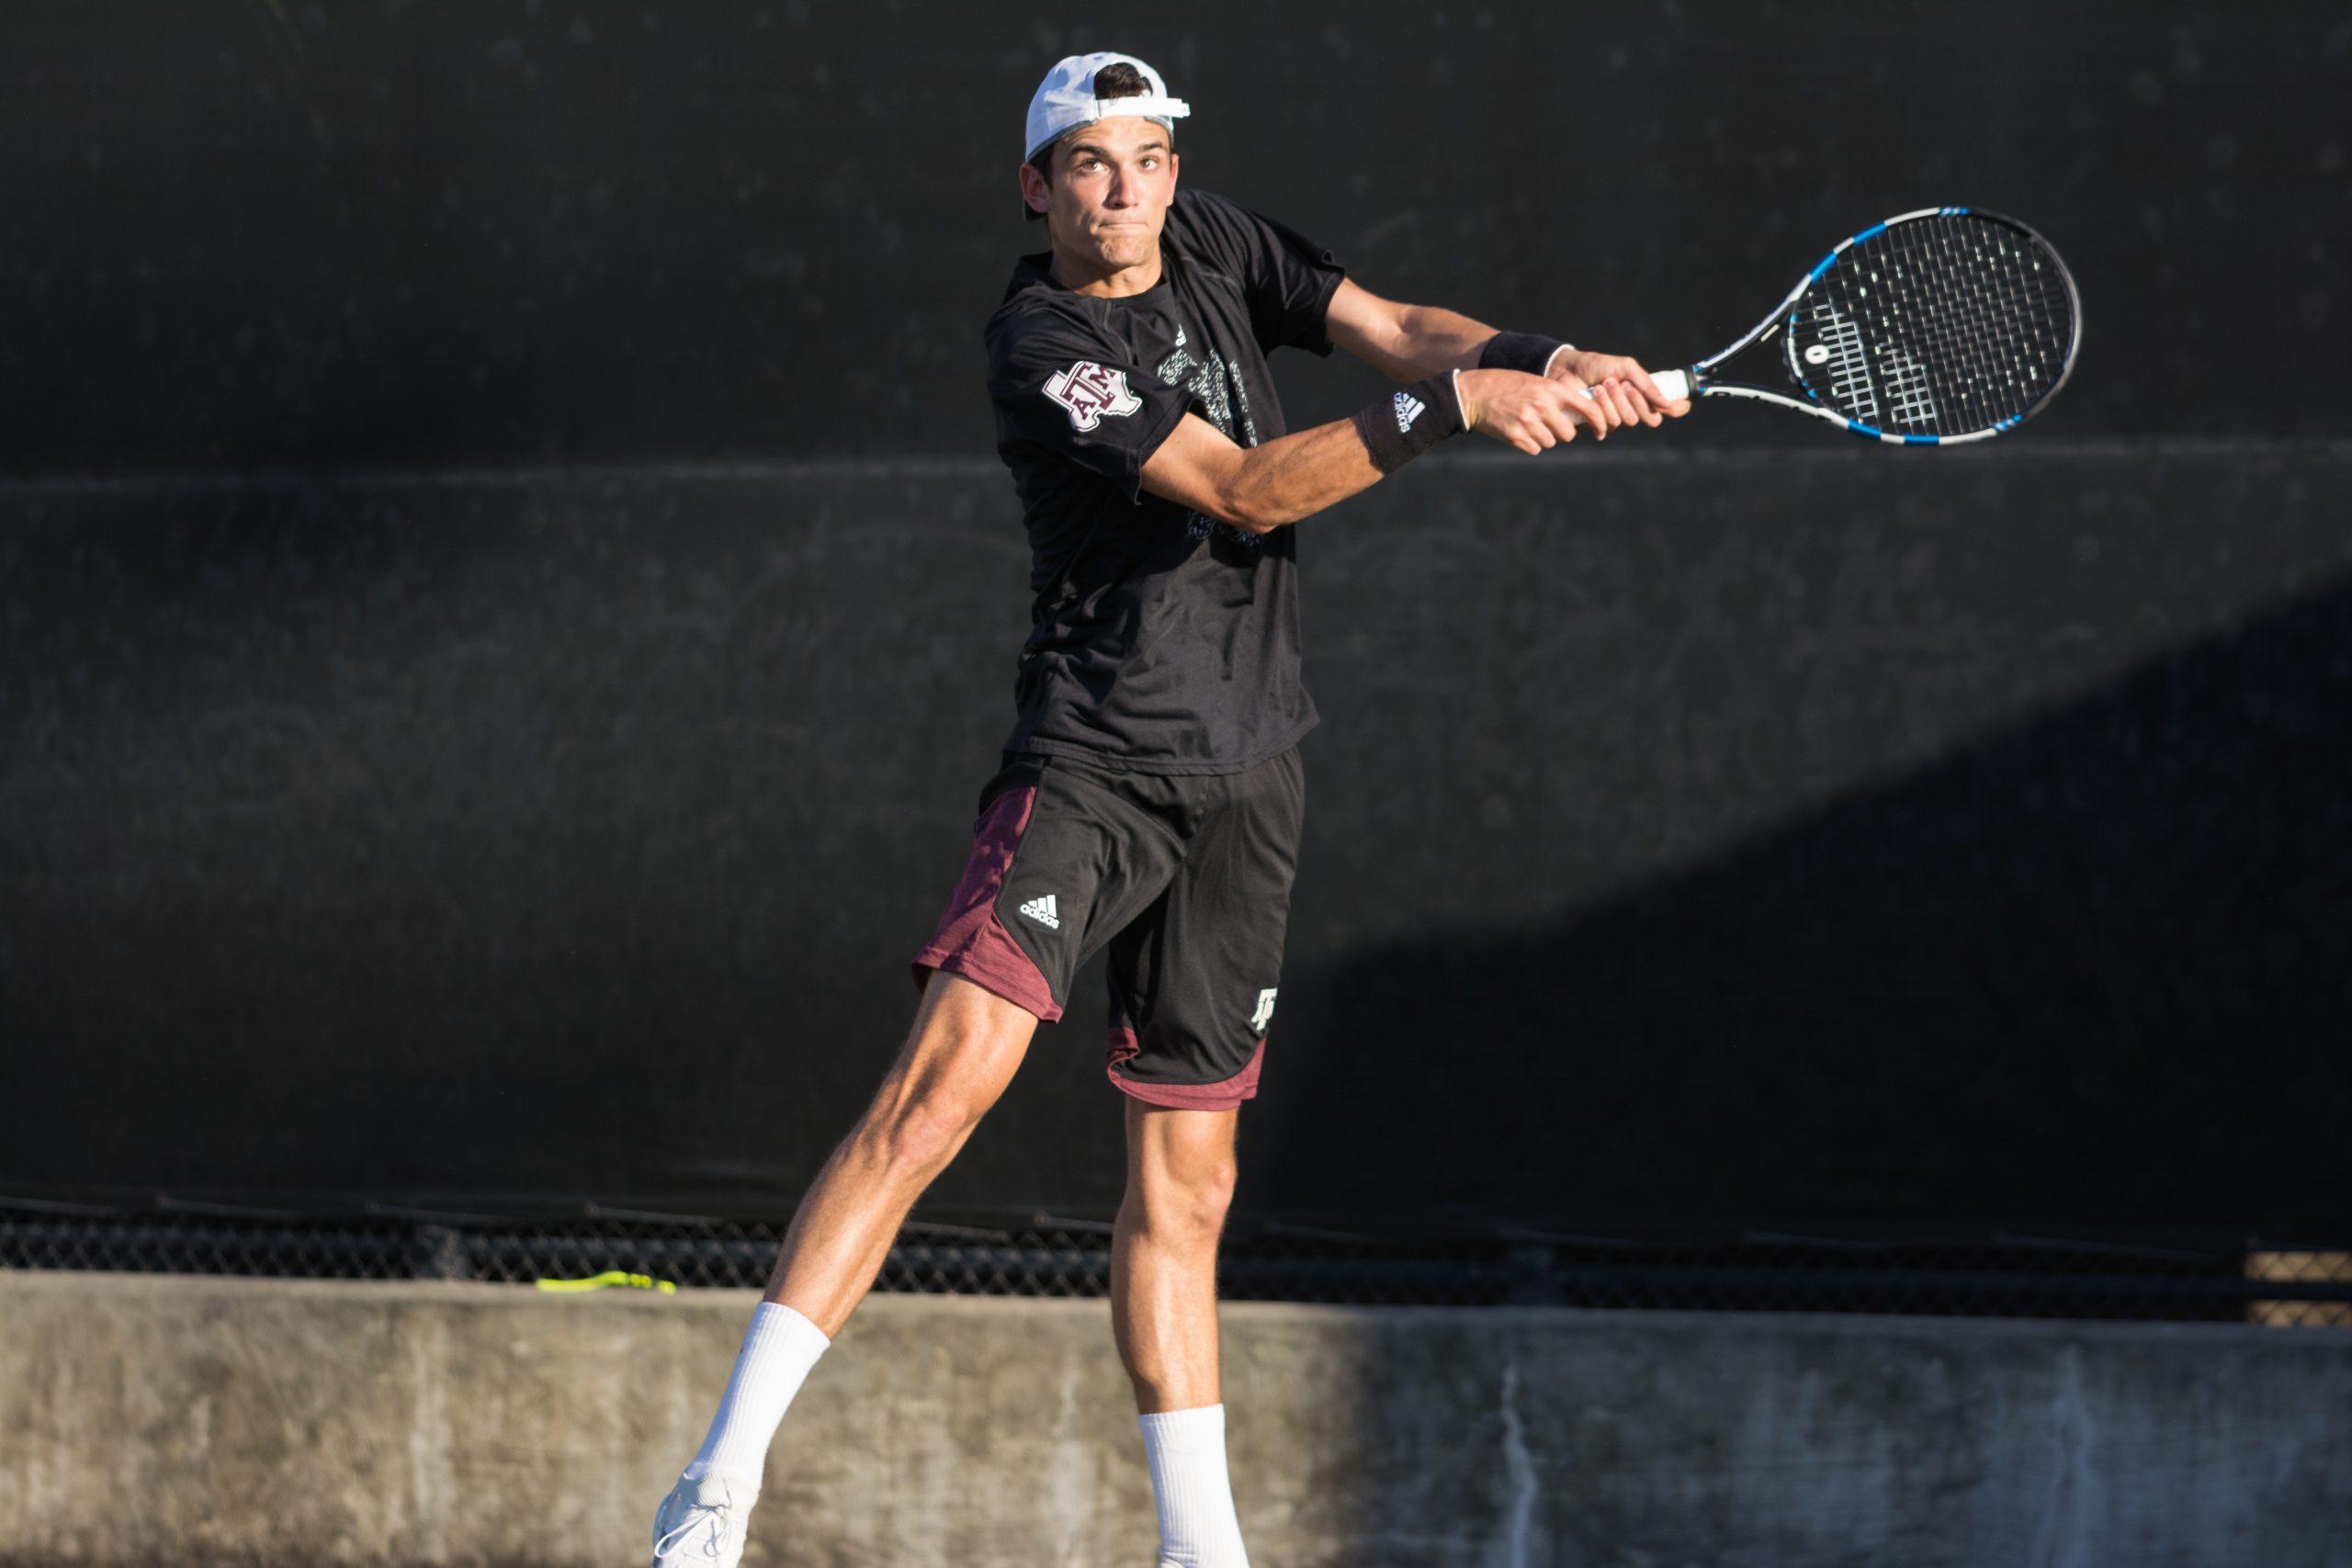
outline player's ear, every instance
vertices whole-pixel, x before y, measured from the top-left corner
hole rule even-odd
[[[1019,166],[1019,179],[1024,202],[1032,210],[1041,215],[1047,212],[1050,203],[1050,191],[1047,183],[1032,164],[1023,161]]]

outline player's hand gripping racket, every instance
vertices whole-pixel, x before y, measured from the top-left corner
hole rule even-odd
[[[1945,446],[1984,439],[2014,427],[2043,407],[2067,380],[2081,333],[2078,296],[2069,273],[2048,242],[2023,223],[1977,209],[1944,206],[1892,217],[1838,244],[1757,327],[1724,350],[1685,369],[1653,372],[1652,378],[1668,398],[1739,397],[1782,404],[1884,443]],[[1716,378],[1715,367],[1755,344],[1776,350],[1788,379],[1781,387]]]

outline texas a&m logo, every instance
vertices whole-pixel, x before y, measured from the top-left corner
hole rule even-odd
[[[1049,378],[1044,388],[1046,394],[1068,411],[1074,427],[1082,432],[1094,430],[1102,416],[1124,417],[1139,411],[1142,402],[1127,388],[1125,372],[1082,360]]]

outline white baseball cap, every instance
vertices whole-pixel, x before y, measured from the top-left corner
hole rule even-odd
[[[1049,70],[1033,96],[1027,111],[1024,162],[1070,130],[1108,118],[1134,116],[1154,120],[1172,131],[1172,119],[1189,116],[1189,104],[1168,96],[1162,77],[1151,67],[1133,56],[1108,51],[1065,57]],[[1094,96],[1094,77],[1101,69],[1114,62],[1133,66],[1150,86],[1148,95],[1100,99]]]

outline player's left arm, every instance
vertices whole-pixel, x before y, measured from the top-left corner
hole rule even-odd
[[[1497,329],[1461,313],[1437,307],[1406,304],[1378,297],[1349,279],[1341,278],[1327,307],[1325,331],[1333,344],[1377,368],[1393,381],[1408,383],[1451,370],[1477,368],[1481,349],[1496,336]]]
[[[1325,331],[1331,343],[1398,382],[1410,382],[1450,370],[1480,368],[1487,345],[1498,338],[1498,329],[1457,311],[1385,299],[1343,277],[1327,307]],[[1637,422],[1652,427],[1689,412],[1689,400],[1668,400],[1644,368],[1631,357],[1565,347],[1552,355],[1542,373],[1577,388],[1591,388],[1609,427]]]

